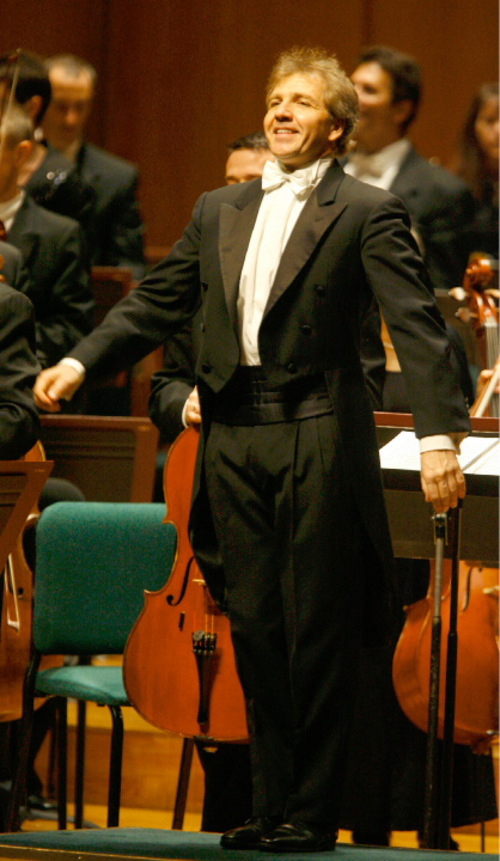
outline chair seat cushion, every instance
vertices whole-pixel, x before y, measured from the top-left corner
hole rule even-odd
[[[123,683],[122,666],[102,667],[78,665],[52,668],[38,672],[36,679],[36,694],[46,696],[61,696],[76,699],[90,701],[105,705],[130,705]]]

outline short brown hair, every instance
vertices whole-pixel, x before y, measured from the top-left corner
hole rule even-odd
[[[344,129],[341,136],[335,141],[337,154],[342,154],[346,151],[348,141],[356,125],[359,115],[359,105],[357,95],[353,85],[334,55],[321,48],[305,47],[296,46],[281,53],[274,65],[269,76],[266,92],[267,100],[279,81],[293,74],[299,73],[318,76],[323,79],[325,86],[324,99],[326,107],[333,119],[344,123]]]

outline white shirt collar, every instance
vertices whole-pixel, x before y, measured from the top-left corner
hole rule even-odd
[[[382,188],[388,189],[392,183],[410,149],[411,145],[407,138],[403,138],[390,144],[377,152],[370,154],[355,151],[349,155],[349,159],[344,168],[345,172],[361,180]]]
[[[19,191],[19,193],[8,201],[4,202],[0,202],[0,219],[3,223],[7,232],[8,233],[11,228],[18,211],[22,205],[25,195],[23,191]]]

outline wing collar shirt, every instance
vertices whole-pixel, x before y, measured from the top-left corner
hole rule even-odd
[[[278,161],[268,161],[265,165],[262,178],[262,186],[264,193],[245,258],[240,279],[239,295],[237,304],[242,365],[260,365],[258,346],[258,333],[267,302],[281,259],[283,252],[301,212],[314,188],[318,185],[332,162],[332,157],[320,159],[309,165],[291,172],[284,170]]]

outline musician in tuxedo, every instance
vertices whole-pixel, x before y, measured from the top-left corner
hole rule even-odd
[[[143,246],[143,227],[137,199],[138,172],[136,167],[128,161],[95,146],[84,139],[85,125],[90,114],[97,77],[95,69],[84,60],[72,55],[57,55],[46,60],[52,91],[52,98],[43,118],[43,131],[49,145],[61,152],[74,164],[77,174],[84,183],[91,186],[95,193],[92,229],[92,265],[128,266],[134,279],[139,279],[146,273]]]
[[[361,643],[386,637],[394,604],[391,546],[383,496],[374,423],[359,358],[360,322],[373,294],[380,304],[405,374],[421,449],[422,487],[436,511],[447,511],[466,491],[455,448],[470,428],[466,407],[449,362],[450,347],[402,204],[394,196],[345,175],[335,156],[343,153],[358,116],[355,89],[335,59],[320,49],[300,48],[283,53],[270,73],[264,129],[276,162],[267,162],[261,179],[204,193],[195,205],[191,221],[167,258],[58,366],[41,373],[34,390],[40,407],[57,411],[60,397],[71,397],[88,371],[121,366],[125,352],[130,363],[179,330],[202,305],[202,343],[196,371],[202,418],[189,528],[192,547],[212,595],[229,616],[238,670],[247,703],[253,783],[253,818],[220,838],[223,848],[302,852],[334,847]]]
[[[31,151],[32,125],[26,113],[19,106],[12,106],[4,116],[1,127],[2,145],[0,156],[0,216],[8,242],[20,250],[29,276],[26,291],[34,306],[36,318],[37,356],[42,366],[50,365],[57,361],[92,328],[94,303],[90,285],[85,246],[81,226],[72,219],[50,212],[39,206],[18,186],[18,177]]]

